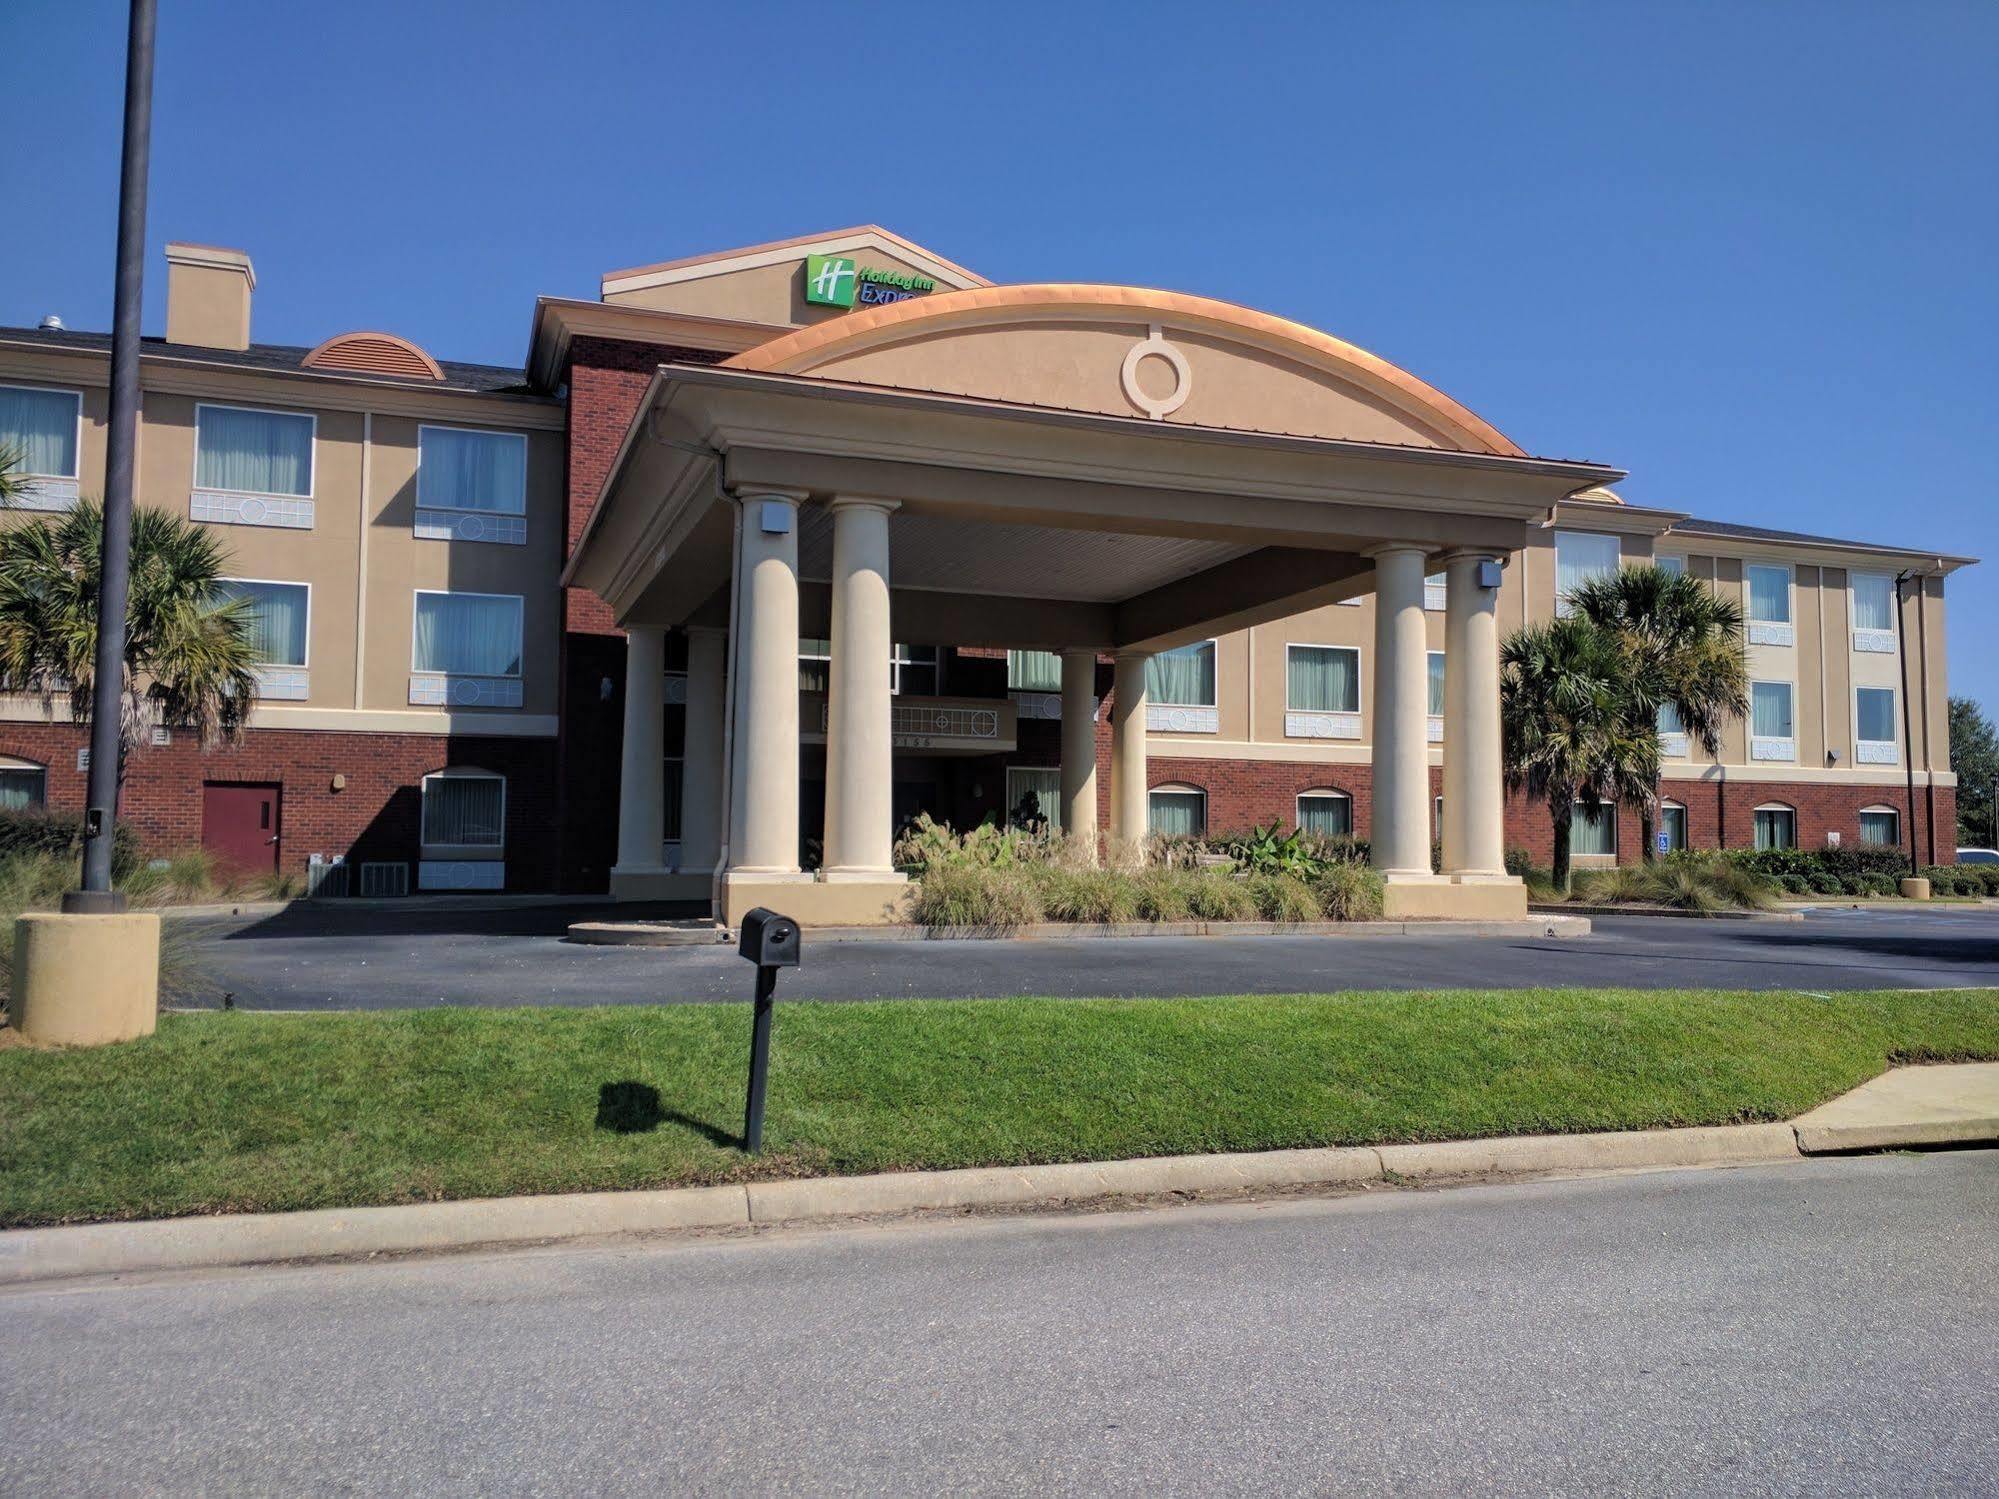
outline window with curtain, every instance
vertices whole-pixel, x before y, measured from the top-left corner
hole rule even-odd
[[[521,672],[522,640],[522,601],[520,596],[421,592],[416,595],[413,659],[414,671],[484,676],[518,676]]]
[[[77,477],[77,439],[81,396],[72,392],[0,386],[0,447],[10,447],[21,453],[21,473],[33,477],[73,479]]]
[[[1443,652],[1429,652],[1427,658],[1427,713],[1433,717],[1441,717],[1445,711],[1445,656]]]
[[[1333,837],[1349,837],[1352,832],[1352,802],[1346,794],[1328,791],[1309,791],[1296,798],[1296,820],[1299,831]]]
[[[1056,652],[1008,650],[1007,655],[1007,685],[1010,690],[1045,692],[1058,692],[1061,687],[1061,656]]]
[[[1891,809],[1862,810],[1859,816],[1860,842],[1865,845],[1893,847],[1899,845],[1899,814]]]
[[[485,774],[446,772],[425,776],[422,785],[422,844],[435,847],[503,847],[504,841],[505,780],[501,777]]]
[[[1791,739],[1793,735],[1792,688],[1790,683],[1754,682],[1752,686],[1752,736],[1759,738]]]
[[[1175,836],[1196,836],[1205,832],[1206,796],[1201,790],[1188,788],[1163,788],[1150,791],[1148,802],[1148,826],[1152,833]]]
[[[1152,705],[1214,707],[1217,703],[1215,642],[1205,641],[1153,655],[1146,664],[1147,699]]]
[[[1557,613],[1564,616],[1568,611],[1568,599],[1575,589],[1596,578],[1614,575],[1620,567],[1619,539],[1614,535],[1558,531],[1556,537],[1556,589]]]
[[[420,429],[417,504],[421,507],[480,511],[517,515],[524,514],[527,441],[521,434],[476,431],[423,425]]]
[[[1893,744],[1896,740],[1896,696],[1893,689],[1864,687],[1856,689],[1856,721],[1857,737],[1860,741]]]
[[[1574,809],[1571,826],[1571,851],[1572,855],[1616,856],[1616,809],[1611,806],[1601,806],[1593,812],[1579,806]]]
[[[1287,710],[1297,712],[1331,712],[1358,713],[1360,706],[1359,681],[1359,650],[1349,647],[1306,645],[1292,645],[1287,648]]]
[[[1749,617],[1752,621],[1768,623],[1788,623],[1792,620],[1790,595],[1791,573],[1787,567],[1766,565],[1751,565],[1746,570],[1749,599]]]
[[[0,767],[0,811],[11,812],[40,810],[46,805],[46,769],[40,766],[11,765]]]
[[[1684,575],[1686,568],[1686,561],[1683,556],[1663,554],[1655,556],[1654,564],[1658,569],[1674,576]]]
[[[1657,710],[1657,731],[1661,736],[1683,734],[1685,730],[1675,705],[1669,702],[1660,703]]]
[[[219,579],[215,593],[222,599],[246,599],[250,608],[250,640],[258,664],[304,667],[307,663],[309,588],[303,584],[231,579]]]
[[[831,644],[827,639],[801,638],[799,645],[799,683],[801,691],[811,693],[827,693],[830,689],[830,666]]]
[[[1061,775],[1059,768],[1028,767],[1009,767],[1006,772],[1007,816],[1009,820],[1028,810],[1024,804],[1032,800],[1033,815],[1043,820],[1051,829],[1060,830],[1062,826],[1060,807]]]
[[[204,405],[197,409],[196,485],[200,488],[247,492],[260,495],[308,496],[312,493],[314,418],[298,414]]]
[[[1884,631],[1892,632],[1894,628],[1894,583],[1889,576],[1854,573],[1851,579],[1852,606],[1853,610],[1852,628],[1859,630]]]
[[[1781,850],[1795,847],[1795,811],[1789,807],[1776,806],[1757,808],[1754,813],[1754,845],[1757,850]]]
[[[1659,830],[1666,836],[1668,851],[1684,850],[1688,847],[1687,834],[1687,809],[1682,805],[1671,803],[1662,803],[1660,810]]]

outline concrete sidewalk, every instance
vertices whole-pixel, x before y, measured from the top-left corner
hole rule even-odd
[[[1806,1154],[1999,1141],[1999,1062],[1898,1067],[1793,1121],[1799,1147]]]
[[[0,1233],[0,1286],[90,1276],[586,1240],[691,1229],[743,1229],[781,1223],[927,1211],[1019,1208],[1128,1199],[1254,1194],[1286,1189],[1356,1189],[1556,1175],[1777,1163],[1827,1151],[1999,1141],[1999,1064],[1898,1068],[1790,1123],[1547,1135],[777,1180],[667,1190],[568,1194],[28,1229]]]

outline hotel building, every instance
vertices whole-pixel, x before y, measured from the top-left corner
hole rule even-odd
[[[1576,583],[1633,561],[1683,568],[1744,605],[1754,705],[1710,759],[1666,722],[1663,836],[1677,847],[1894,843],[1928,863],[1953,857],[1955,784],[1947,756],[1944,580],[1969,560],[1929,550],[1797,534],[1622,503],[1615,467],[1530,455],[1459,403],[1376,355],[1285,319],[1178,292],[1091,285],[999,285],[878,227],[863,228],[608,273],[599,300],[538,299],[520,369],[446,363],[391,332],[341,332],[308,349],[252,341],[253,265],[238,250],[168,245],[166,336],[144,341],[136,498],[213,529],[258,617],[260,700],[239,743],[206,748],[168,725],[129,764],[121,811],[157,850],[201,842],[243,868],[299,872],[325,892],[608,891],[622,898],[780,905],[807,920],[879,920],[898,895],[892,832],[919,810],[962,826],[1024,806],[1107,839],[1278,822],[1369,838],[1399,914],[1500,915],[1524,908],[1503,850],[1549,854],[1547,814],[1501,790],[1497,642],[1557,612]],[[103,486],[109,337],[53,325],[0,331],[0,440],[21,452],[32,512],[58,512]],[[81,730],[20,697],[0,699],[0,803],[80,809],[85,790]],[[1628,812],[1577,825],[1578,863],[1637,859],[1638,818]]]

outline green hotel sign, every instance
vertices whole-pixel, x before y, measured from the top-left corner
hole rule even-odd
[[[928,277],[859,264],[854,257],[822,254],[807,254],[804,272],[804,293],[807,303],[850,309],[857,305],[868,306],[886,304],[933,292],[937,284]]]

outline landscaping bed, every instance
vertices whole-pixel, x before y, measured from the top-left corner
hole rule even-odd
[[[738,1179],[1744,1122],[1790,1118],[1902,1061],[1999,1060],[1999,991],[1805,994],[1546,990],[1148,1000],[978,1000],[779,1005],[765,1155],[750,1160],[737,1149],[749,1028],[746,1005],[165,1016],[153,1039],[67,1053],[0,1045],[0,1225],[33,1224],[711,1183]]]

